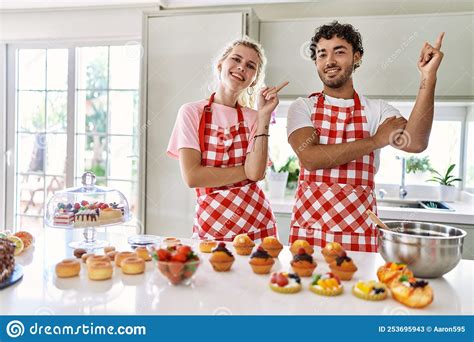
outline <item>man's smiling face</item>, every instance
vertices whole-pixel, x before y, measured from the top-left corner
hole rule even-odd
[[[321,38],[316,45],[316,65],[319,76],[324,85],[330,88],[340,88],[350,80],[354,68],[354,64],[360,60],[360,53],[356,52],[354,55],[352,46],[347,41],[336,36],[334,36],[330,39]]]

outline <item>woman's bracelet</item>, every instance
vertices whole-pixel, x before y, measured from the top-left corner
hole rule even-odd
[[[260,135],[256,135],[252,138],[255,139],[259,137],[268,137],[271,135],[267,134],[258,134]]]

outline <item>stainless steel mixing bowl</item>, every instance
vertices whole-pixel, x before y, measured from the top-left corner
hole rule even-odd
[[[379,227],[378,250],[386,262],[406,263],[413,272],[416,277],[425,278],[436,278],[441,276],[453,269],[460,261],[462,253],[464,238],[467,234],[464,230],[455,227],[439,224],[422,222],[400,221],[390,221],[384,222],[389,228],[389,230]]]

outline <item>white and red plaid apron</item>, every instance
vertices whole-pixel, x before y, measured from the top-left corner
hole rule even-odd
[[[246,180],[226,186],[211,188],[197,188],[197,202],[196,213],[193,231],[200,239],[212,239],[226,241],[232,241],[237,234],[247,233],[252,240],[276,235],[275,217],[263,192],[256,182]],[[246,156],[250,131],[245,121],[241,108],[238,104],[236,108],[238,119],[237,125],[227,128],[222,128],[212,123],[211,112],[211,107],[215,94],[212,94],[208,103],[203,109],[199,127],[199,137],[202,156],[202,165],[209,167],[232,167],[244,165]]]
[[[290,244],[298,239],[307,240],[310,244],[324,247],[327,242],[339,242],[346,250],[357,251],[377,252],[377,233],[366,213],[368,209],[376,211],[376,200],[374,194],[374,178],[375,170],[373,152],[346,164],[331,168],[308,171],[301,166],[301,170],[291,222],[290,235]],[[366,117],[363,111],[358,94],[354,91],[354,107],[344,107],[332,106],[324,103],[324,94],[316,93],[309,96],[316,96],[315,110],[311,118],[319,139],[319,144],[339,144],[369,137],[370,135]]]

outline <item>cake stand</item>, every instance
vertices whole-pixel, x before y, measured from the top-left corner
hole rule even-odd
[[[105,187],[96,186],[96,176],[91,172],[85,172],[82,176],[82,187],[69,188],[56,192],[50,199],[47,204],[44,217],[46,225],[53,228],[65,229],[70,230],[83,229],[82,233],[84,238],[82,241],[73,241],[67,245],[72,248],[98,249],[110,245],[106,240],[97,240],[97,228],[119,225],[129,221],[131,217],[128,202],[124,195],[118,190]]]

